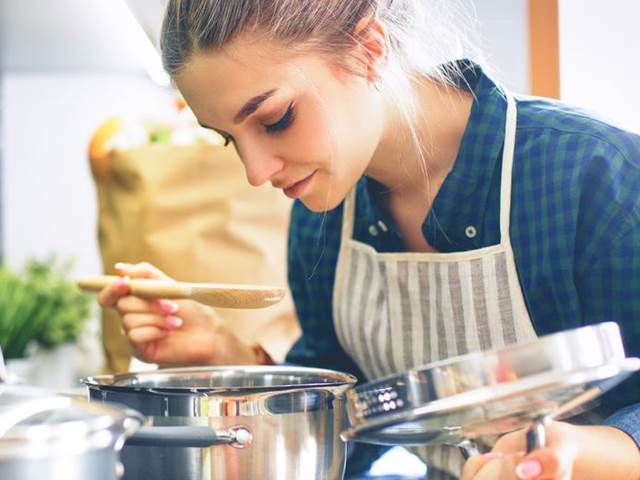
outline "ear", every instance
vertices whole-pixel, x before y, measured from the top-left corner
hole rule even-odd
[[[364,56],[364,62],[366,69],[366,76],[368,81],[372,83],[378,80],[380,69],[386,60],[388,53],[388,36],[386,30],[379,20],[371,16],[366,16],[359,20],[354,29],[353,36],[357,42]]]

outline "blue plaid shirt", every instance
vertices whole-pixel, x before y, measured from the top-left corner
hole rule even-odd
[[[604,321],[616,321],[621,328],[628,356],[640,356],[640,136],[611,125],[583,111],[549,99],[517,96],[518,117],[512,187],[511,238],[520,282],[531,319],[538,336]],[[421,228],[427,242],[440,252],[467,251],[499,243],[499,204],[501,163],[506,107],[505,91],[472,62],[462,61],[457,64],[464,70],[458,85],[473,90],[476,97],[454,166],[442,186]],[[340,241],[342,206],[325,213],[312,213],[298,201],[293,206],[289,239],[289,280],[303,334],[288,354],[288,362],[349,371],[364,380],[363,375],[337,341],[332,315],[332,293]],[[354,237],[381,252],[407,251],[392,219],[374,201],[374,193],[385,187],[364,176],[358,184]],[[609,414],[640,401],[640,374],[624,382],[603,398],[601,402]],[[640,408],[631,407],[609,418],[607,422],[625,430],[640,444]],[[378,229],[374,237],[368,230],[383,221],[389,230]],[[471,239],[464,233],[469,225],[478,233]]]

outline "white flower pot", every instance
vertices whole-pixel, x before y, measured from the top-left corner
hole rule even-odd
[[[54,389],[67,389],[77,387],[78,383],[76,368],[79,353],[76,344],[67,343],[50,349],[37,349],[27,358],[7,360],[7,370],[10,381]]]

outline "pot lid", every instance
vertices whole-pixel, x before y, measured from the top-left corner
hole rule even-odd
[[[113,375],[105,375],[90,377],[82,381],[90,387],[96,387],[114,390],[124,390],[133,389],[138,391],[159,392],[202,392],[229,391],[238,392],[283,390],[295,388],[316,388],[349,387],[355,383],[357,379],[349,374],[330,370],[290,366],[255,366],[233,366],[178,368]]]
[[[604,323],[541,337],[531,342],[490,351],[473,353],[430,364],[355,387],[346,394],[350,427],[342,435],[343,439],[390,445],[459,444],[467,440],[486,435],[496,435],[523,428],[542,418],[568,417],[640,368],[640,359],[626,358],[617,323]]]
[[[0,461],[18,456],[38,457],[64,453],[76,453],[113,446],[121,448],[125,436],[132,434],[142,423],[144,417],[132,410],[126,410],[103,404],[96,404],[62,395],[57,395],[49,391],[30,387],[0,384]]]

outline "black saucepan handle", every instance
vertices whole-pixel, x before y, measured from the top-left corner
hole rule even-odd
[[[529,428],[526,434],[526,442],[527,454],[537,449],[544,448],[546,444],[546,440],[545,425],[548,421],[547,417],[540,417],[534,421],[534,422]]]
[[[536,419],[526,432],[526,444],[527,454],[537,449],[544,448],[546,443],[545,424],[549,421],[549,417],[545,417],[544,416]],[[467,439],[456,444],[465,459],[466,460],[473,456],[481,454],[479,447],[474,441]]]

